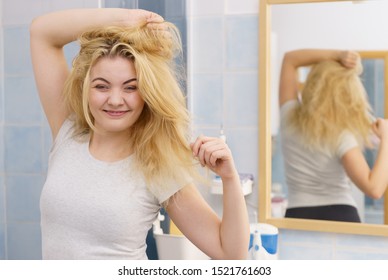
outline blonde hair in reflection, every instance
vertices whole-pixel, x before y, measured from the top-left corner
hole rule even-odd
[[[79,39],[81,49],[73,62],[73,68],[64,86],[64,96],[70,111],[74,112],[76,135],[87,135],[95,130],[93,117],[90,112],[88,104],[90,85],[90,70],[97,61],[104,57],[124,57],[133,62],[136,70],[138,90],[145,103],[144,108],[139,118],[128,131],[136,160],[136,165],[140,170],[154,193],[164,189],[172,181],[179,184],[187,183],[185,173],[198,178],[196,167],[193,163],[192,153],[189,144],[190,139],[189,114],[186,108],[186,101],[180,85],[182,69],[178,69],[175,59],[181,54],[181,40],[177,29],[172,23],[164,22],[162,28],[158,30],[149,28],[144,25],[135,28],[119,27],[115,26],[91,30],[83,34]]]
[[[371,109],[367,99],[367,95],[359,75],[362,73],[362,66],[360,61],[356,68],[345,68],[339,62],[328,60],[319,63],[313,66],[308,76],[304,87],[301,93],[301,106],[299,106],[291,113],[289,121],[292,126],[297,128],[300,132],[307,146],[313,149],[328,150],[333,153],[338,145],[339,138],[344,131],[348,131],[355,135],[360,146],[369,145],[368,137],[371,127],[371,121],[370,119]]]

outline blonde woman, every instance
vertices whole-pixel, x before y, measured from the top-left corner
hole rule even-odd
[[[285,54],[282,65],[279,92],[279,97],[281,120],[281,138],[289,200],[286,217],[355,222],[361,222],[351,191],[351,181],[370,198],[380,198],[384,193],[388,184],[388,121],[384,119],[372,120],[371,110],[368,102],[366,93],[359,76],[363,72],[358,53],[350,51],[302,49],[289,52]],[[370,136],[373,131],[380,140],[377,158],[374,167],[370,169],[363,155],[363,149],[370,144]],[[311,66],[310,72],[299,97],[298,67]]]
[[[249,229],[246,207],[232,155],[226,143],[217,138],[201,136],[189,144],[189,117],[177,75],[178,70],[174,65],[174,56],[182,49],[176,27],[164,21],[159,15],[143,10],[109,9],[81,9],[56,12],[38,17],[31,24],[31,52],[36,82],[43,107],[49,123],[54,141],[50,154],[48,173],[41,197],[41,218],[43,259],[147,259],[145,238],[161,207],[165,207],[170,217],[179,228],[196,246],[213,259],[243,259],[247,257]],[[224,206],[222,220],[217,216],[201,196],[193,183],[197,171],[194,158],[202,165],[212,170],[222,178],[224,191]],[[72,69],[68,69],[62,47],[79,38],[80,50],[73,62]]]

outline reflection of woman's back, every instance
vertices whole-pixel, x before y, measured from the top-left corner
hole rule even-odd
[[[344,154],[351,149],[358,146],[362,148],[366,143],[367,137],[370,131],[370,123],[367,113],[370,109],[363,86],[359,77],[362,69],[360,64],[353,68],[346,68],[338,62],[333,60],[325,60],[312,67],[301,94],[300,99],[291,99],[281,105],[281,124],[282,150],[284,158],[285,170],[289,196],[289,202],[286,217],[360,222],[356,207],[356,205],[351,193],[351,185],[341,160]]]

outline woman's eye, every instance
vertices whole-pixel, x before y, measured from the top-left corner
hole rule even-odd
[[[103,90],[108,89],[108,86],[101,84],[97,84],[99,85],[96,85],[93,87],[99,90]]]
[[[132,92],[137,90],[137,87],[135,86],[127,86],[129,87],[125,87],[125,90],[128,92]]]

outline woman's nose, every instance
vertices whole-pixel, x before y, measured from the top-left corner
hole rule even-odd
[[[111,94],[110,95],[108,100],[108,104],[115,106],[121,105],[125,102],[124,101],[121,90],[112,90]]]

